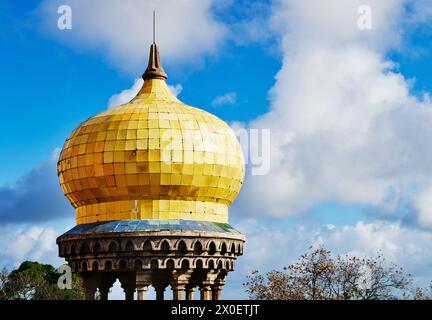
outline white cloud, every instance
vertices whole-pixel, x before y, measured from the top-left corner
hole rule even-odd
[[[376,221],[369,223],[359,221],[353,225],[336,226],[332,225],[325,225],[318,227],[313,227],[302,225],[294,227],[270,227],[258,220],[241,221],[243,226],[242,231],[246,233],[247,239],[245,244],[244,255],[237,262],[238,277],[244,280],[246,274],[256,268],[264,272],[274,269],[280,269],[294,262],[312,246],[322,245],[336,254],[346,254],[360,256],[374,256],[381,252],[388,261],[397,264],[408,272],[416,276],[417,280],[423,284],[430,280],[430,268],[432,264],[432,248],[429,244],[432,240],[432,234],[427,231],[403,227],[400,223],[393,223]]]
[[[61,265],[62,260],[56,256],[58,251],[56,243],[56,238],[59,234],[59,232],[50,227],[34,226],[29,227],[24,227],[2,228],[0,247],[0,268],[5,266],[12,267],[18,267],[20,263],[27,260],[53,264],[55,266]]]
[[[425,286],[431,281],[430,272],[432,265],[432,248],[429,244],[432,240],[432,234],[428,231],[405,227],[398,222],[393,223],[380,221],[368,222],[359,221],[352,225],[335,226],[330,224],[318,226],[312,226],[308,224],[302,224],[294,226],[288,226],[282,223],[275,223],[269,224],[267,219],[243,219],[236,224],[241,232],[247,236],[243,256],[236,261],[234,272],[230,273],[228,282],[224,291],[224,299],[238,299],[247,298],[243,285],[247,276],[252,270],[257,269],[264,273],[274,269],[280,270],[294,262],[311,247],[321,245],[330,250],[333,254],[354,255],[361,257],[372,257],[382,253],[388,262],[395,263],[414,276],[415,284],[421,286]]]
[[[203,54],[210,54],[215,53],[226,33],[225,27],[215,19],[211,11],[212,0],[152,0],[148,1],[134,0],[121,1],[113,0],[44,0],[39,8],[39,15],[41,19],[42,29],[55,37],[60,41],[80,50],[87,50],[94,51],[102,55],[121,70],[132,71],[141,70],[146,63],[149,47],[152,40],[152,11],[157,10],[157,41],[163,54],[162,55],[164,61],[177,63],[182,60],[195,61]],[[57,25],[58,16],[57,7],[65,4],[71,6],[73,23],[72,30],[58,30]]]
[[[415,206],[417,210],[418,214],[418,222],[422,225],[426,227],[432,228],[432,187],[430,187],[419,193],[419,194],[415,200]]]
[[[139,78],[135,79],[133,84],[131,88],[126,89],[117,94],[115,94],[111,96],[108,102],[108,108],[112,108],[117,106],[123,104],[127,103],[135,97],[141,88],[144,82],[142,78]],[[173,95],[177,97],[181,92],[183,88],[181,84],[178,84],[174,85],[169,85],[167,86]]]
[[[271,170],[267,176],[247,176],[237,204],[243,212],[281,216],[299,213],[323,202],[351,203],[394,208],[407,197],[416,197],[415,192],[432,185],[431,165],[432,161],[432,107],[428,98],[420,99],[410,94],[411,82],[398,73],[393,63],[385,59],[382,53],[401,42],[400,28],[394,28],[394,21],[404,21],[403,1],[375,1],[371,4],[374,15],[374,30],[362,31],[357,28],[357,8],[361,1],[313,1],[281,1],[281,5],[275,9],[273,24],[282,31],[284,55],[282,67],[276,77],[276,83],[271,92],[271,111],[250,123],[251,128],[271,128]]]
[[[53,220],[74,215],[74,210],[62,192],[57,175],[57,165],[60,149],[56,148],[50,158],[41,163],[10,185],[6,185],[0,186],[0,222],[5,223],[40,222]]]
[[[406,3],[414,1],[400,0],[378,0],[368,3],[362,0],[277,0],[275,5],[271,22],[274,30],[281,33],[284,38],[285,50],[295,49],[297,45],[335,47],[348,45],[354,43],[367,46],[374,49],[383,50],[400,45],[401,31],[403,29],[406,16],[404,11]],[[361,16],[358,11],[359,6],[369,5],[372,10],[372,30],[359,30],[358,21]]]
[[[181,84],[177,84],[175,85],[168,85],[168,88],[175,97],[179,97],[177,96],[182,92],[183,88]]]
[[[131,88],[126,89],[117,94],[115,94],[111,96],[108,102],[108,108],[112,108],[129,102],[130,101],[134,98],[141,88],[143,84],[143,79],[141,78],[137,78],[139,79],[135,79],[133,84]]]
[[[237,101],[237,93],[235,92],[230,92],[223,95],[218,96],[211,102],[212,106],[217,107],[223,105],[232,105],[236,103]]]

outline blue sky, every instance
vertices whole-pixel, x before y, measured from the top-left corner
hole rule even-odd
[[[145,69],[145,64],[130,72],[119,71],[107,64],[103,54],[72,49],[56,42],[41,30],[37,23],[39,18],[35,14],[38,2],[18,1],[1,1],[2,47],[0,57],[3,62],[1,84],[3,88],[1,95],[3,106],[1,116],[10,120],[0,129],[2,138],[13,134],[13,139],[5,139],[1,142],[8,151],[4,159],[8,165],[1,168],[0,183],[11,182],[49,155],[54,146],[62,146],[64,140],[74,127],[85,119],[106,108],[107,101],[113,94],[131,86],[134,79],[140,77]],[[166,66],[170,83],[180,83],[183,88],[181,96],[183,100],[207,110],[228,121],[248,121],[263,113],[268,107],[267,92],[274,83],[274,76],[280,66],[279,58],[271,55],[265,47],[259,45],[239,46],[229,43],[223,43],[217,55],[204,57],[205,61],[196,65],[191,61],[178,65],[173,62]],[[238,100],[235,107],[213,108],[211,102],[217,96],[229,92],[237,92]],[[56,27],[56,20],[51,21]],[[20,123],[20,130],[15,129]]]
[[[241,283],[252,268],[280,268],[291,262],[311,245],[324,244],[337,253],[374,254],[379,251],[417,276],[419,283],[430,280],[432,212],[428,209],[432,192],[431,160],[429,136],[432,132],[431,107],[428,95],[432,82],[432,31],[429,23],[432,17],[432,6],[426,1],[375,1],[371,4],[374,22],[372,30],[361,33],[356,26],[358,0],[338,1],[324,7],[325,1],[305,2],[294,0],[256,1],[194,1],[129,3],[124,13],[118,13],[116,1],[17,1],[0,0],[0,60],[2,64],[0,82],[0,117],[4,120],[0,132],[3,155],[0,159],[0,237],[3,251],[0,255],[0,265],[13,266],[23,259],[37,259],[56,264],[55,237],[74,225],[74,212],[61,193],[56,177],[55,165],[57,152],[70,132],[83,120],[106,109],[111,96],[130,88],[145,69],[151,30],[149,18],[154,7],[158,10],[158,41],[169,85],[181,85],[180,99],[188,104],[207,110],[231,124],[245,128],[265,128],[271,131],[271,172],[265,176],[253,177],[248,169],[243,190],[231,210],[231,222],[246,234],[248,240],[245,252],[225,292],[227,298],[245,298]],[[74,27],[70,30],[57,30],[58,4],[70,4],[73,10]],[[219,99],[220,104],[213,101],[230,94],[232,99]],[[115,31],[119,28],[125,28],[122,34]]]

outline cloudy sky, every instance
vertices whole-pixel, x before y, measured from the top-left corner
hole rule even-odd
[[[0,266],[14,267],[26,258],[60,265],[54,238],[74,226],[74,212],[61,191],[56,177],[56,161],[64,140],[79,123],[97,113],[130,99],[141,85],[140,77],[145,67],[152,34],[151,11],[157,9],[157,39],[171,90],[183,101],[215,114],[237,128],[270,130],[270,171],[264,175],[252,175],[253,160],[248,166],[244,187],[230,211],[230,222],[247,236],[245,255],[238,260],[237,270],[230,276],[224,298],[245,298],[243,282],[247,273],[256,268],[265,271],[290,264],[310,246],[322,244],[337,253],[373,255],[379,252],[414,275],[418,284],[422,285],[432,278],[432,108],[430,96],[432,85],[432,3],[427,0],[275,0],[271,1],[223,0],[168,0],[162,1],[70,0],[14,1],[0,0],[0,101],[2,164],[0,168]],[[66,4],[72,8],[72,30],[58,29],[58,7]]]

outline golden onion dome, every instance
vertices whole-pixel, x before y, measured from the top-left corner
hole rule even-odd
[[[228,207],[236,197],[241,187],[244,175],[244,162],[241,147],[234,133],[226,123],[210,113],[187,105],[178,100],[169,90],[165,81],[167,77],[160,64],[157,46],[153,43],[151,47],[148,67],[143,76],[144,84],[138,94],[129,102],[98,114],[80,124],[65,142],[58,164],[58,175],[63,192],[76,209],[76,224],[83,224],[104,221],[142,219],[175,220],[180,219],[228,223]]]

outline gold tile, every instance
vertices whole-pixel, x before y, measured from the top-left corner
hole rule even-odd
[[[186,219],[221,222],[227,222],[227,207],[235,198],[242,184],[244,173],[243,156],[238,142],[231,130],[223,121],[201,110],[187,107],[170,94],[163,80],[152,80],[146,82],[144,90],[131,103],[107,110],[97,116],[86,121],[74,131],[64,145],[58,164],[59,178],[62,189],[77,211],[77,222],[84,223],[114,219],[127,219],[138,218],[133,211],[135,199],[140,201],[140,209],[145,207],[147,211],[141,213],[141,218]],[[155,206],[155,211],[150,210],[154,201],[164,201]]]

